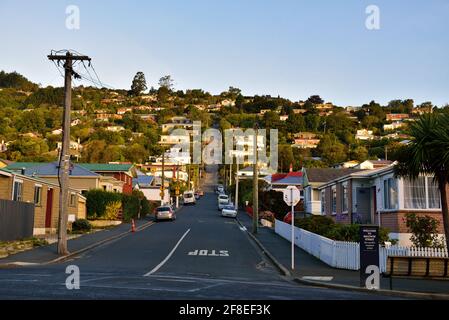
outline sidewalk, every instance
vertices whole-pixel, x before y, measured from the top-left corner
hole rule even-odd
[[[294,277],[302,279],[323,282],[330,284],[334,284],[358,287],[360,286],[359,279],[359,271],[355,271],[332,268],[326,264],[298,247],[295,247],[295,269],[292,273],[291,266],[291,243],[278,235],[272,229],[264,227],[259,227],[259,231],[256,237],[271,255],[286,269],[290,271]],[[449,294],[449,281],[403,279],[393,278],[393,290],[430,293],[438,293]],[[238,217],[241,223],[251,232],[252,228],[252,219],[246,212],[240,211]],[[381,289],[389,290],[389,279],[381,277]],[[331,281],[318,280],[322,277],[332,277]],[[304,278],[305,277],[314,277],[312,278]]]
[[[22,252],[0,259],[0,268],[31,265],[38,264],[44,264],[52,262],[56,259],[60,258],[57,253],[57,243]],[[68,249],[71,254],[84,250],[90,249],[90,248],[103,243],[123,236],[130,232],[131,228],[131,223],[124,223],[111,229],[107,229],[93,233],[84,235],[82,236],[68,241]],[[149,218],[135,221],[137,231],[150,225],[154,222],[152,218]]]

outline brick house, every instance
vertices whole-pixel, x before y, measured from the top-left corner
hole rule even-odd
[[[318,188],[325,183],[340,177],[356,172],[361,171],[359,170],[344,168],[340,169],[328,168],[303,168],[304,178],[304,209],[307,214],[318,215],[322,215],[321,200],[321,194]]]
[[[16,201],[34,204],[34,222],[33,235],[39,235],[56,233],[59,215],[59,197],[60,189],[58,185],[45,180],[20,174],[10,170],[4,169],[0,169],[0,199]],[[86,200],[77,189],[69,189],[69,220],[86,219]]]
[[[431,176],[421,176],[413,181],[406,178],[394,177],[394,164],[387,167],[350,173],[327,182],[317,188],[320,192],[321,214],[332,217],[336,222],[349,224],[350,223],[375,224],[389,229],[391,238],[398,239],[400,245],[410,245],[410,234],[404,220],[407,213],[415,213],[421,216],[428,215],[440,221],[439,234],[443,234],[443,227],[440,196],[438,188]]]

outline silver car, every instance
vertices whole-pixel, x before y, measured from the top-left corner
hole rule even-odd
[[[228,196],[224,194],[220,194],[218,197],[218,210],[222,210],[226,205],[229,205],[229,198]]]
[[[161,220],[172,220],[172,221],[176,220],[176,214],[170,206],[161,206],[156,209],[156,221]]]
[[[236,218],[237,216],[237,210],[235,210],[235,206],[232,204],[230,204],[223,207],[221,214],[223,217],[229,217]]]

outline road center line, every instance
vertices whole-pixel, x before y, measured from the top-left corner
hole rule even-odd
[[[165,259],[151,271],[144,275],[146,277],[151,275],[158,271],[171,257],[173,255],[177,248],[190,231],[192,229],[188,229],[184,234],[179,240],[175,246]]]

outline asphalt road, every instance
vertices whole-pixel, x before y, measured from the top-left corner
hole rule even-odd
[[[249,299],[254,300],[279,299],[389,299],[377,295],[327,289],[299,285],[281,276],[252,242],[234,219],[222,218],[217,210],[216,195],[208,191],[205,196],[194,206],[184,207],[178,214],[178,219],[174,222],[161,222],[141,231],[104,245],[64,263],[47,266],[0,270],[0,299],[204,299]],[[68,265],[76,265],[80,271],[80,290],[68,290],[65,283],[68,276],[65,272]],[[209,174],[207,183],[214,184],[214,176]]]

